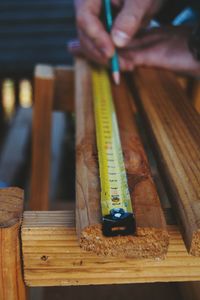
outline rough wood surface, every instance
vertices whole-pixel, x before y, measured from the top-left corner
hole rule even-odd
[[[55,211],[53,212],[25,212],[22,228],[22,243],[24,266],[24,273],[25,281],[28,286],[51,286],[68,285],[115,284],[145,282],[166,282],[189,281],[200,280],[200,258],[189,255],[187,252],[180,234],[176,226],[169,226],[168,229],[170,236],[170,240],[169,249],[165,260],[156,259],[122,258],[99,256],[94,253],[82,250],[79,245],[75,229],[74,212],[64,211]]]
[[[37,65],[35,72],[35,84],[34,103],[33,120],[33,124],[32,153],[31,183],[30,192],[30,208],[33,210],[47,210],[49,205],[49,189],[50,167],[51,139],[51,117],[53,104],[54,90],[54,80],[55,80],[53,68],[49,66],[43,65]]]
[[[23,192],[21,189],[17,188],[13,188],[9,187],[11,188],[0,189],[0,228],[5,228],[9,227],[18,223],[22,215],[23,207]]]
[[[180,222],[180,227],[187,247],[189,252],[194,255],[200,255],[200,162],[200,119],[198,114],[194,109],[186,97],[183,91],[177,83],[174,75],[166,71],[141,68],[135,74],[134,79],[139,96],[139,105],[147,121],[147,126],[153,134],[153,139],[162,170],[171,195],[172,204],[174,204],[176,214]]]
[[[90,67],[83,61],[78,61],[76,65],[76,214],[77,230],[80,240],[80,245],[85,249],[90,250],[107,255],[116,255],[124,257],[161,257],[166,254],[168,245],[168,235],[163,214],[154,183],[151,176],[146,156],[143,149],[135,124],[130,102],[130,96],[124,82],[118,87],[113,87],[113,93],[115,101],[119,124],[122,146],[124,154],[125,165],[128,177],[129,188],[136,217],[137,231],[135,236],[113,237],[109,238],[102,236],[101,225],[100,192],[97,153],[96,148],[93,109],[91,89]]]
[[[5,189],[1,189],[0,192],[0,300],[26,300],[26,294],[25,287],[22,276],[22,264],[20,250],[19,230],[20,230],[21,217],[23,212],[23,191],[17,188],[9,188]]]

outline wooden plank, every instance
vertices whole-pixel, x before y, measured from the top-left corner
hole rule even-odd
[[[90,250],[107,255],[150,257],[161,257],[166,254],[168,245],[168,236],[165,221],[155,186],[152,179],[148,163],[138,134],[131,107],[130,100],[130,95],[123,80],[119,87],[113,87],[113,94],[115,102],[125,162],[132,202],[135,211],[137,227],[137,232],[135,236],[104,237],[101,230],[100,188],[99,181],[97,155],[95,136],[95,132],[90,75],[90,67],[84,61],[78,60],[76,66],[76,213],[77,230],[80,240],[80,245],[85,249]]]
[[[22,244],[24,267],[24,272],[25,282],[29,286],[91,285],[132,283],[141,282],[166,282],[189,281],[200,280],[200,258],[189,255],[186,250],[185,246],[177,227],[173,226],[169,226],[170,242],[169,249],[165,260],[156,259],[126,258],[107,257],[95,254],[95,253],[82,250],[79,246],[75,229],[74,212],[67,211],[35,212],[30,212],[26,211],[24,215],[22,227]]]
[[[74,111],[74,89],[75,91],[74,84],[74,69],[69,66],[65,66],[61,67],[61,66],[55,68],[55,90],[54,105],[54,109],[57,110],[66,111],[70,112]]]
[[[200,188],[200,119],[198,114],[189,102],[176,80],[173,74],[167,71],[150,69],[144,68],[140,68],[135,74],[134,79],[139,95],[139,105],[145,117],[150,132],[153,133],[153,139],[155,143],[157,156],[160,162],[160,166],[171,193],[171,200],[175,208],[175,212],[179,219],[184,239],[189,252],[194,255],[200,255]]]
[[[53,104],[54,90],[54,75],[53,68],[49,66],[43,65],[37,65],[35,73],[35,83],[34,102],[33,121],[32,154],[31,183],[30,192],[30,208],[33,210],[43,210],[48,209],[49,191],[50,169],[50,162],[51,140],[51,117]]]
[[[18,300],[26,300],[26,294],[25,287],[22,276],[22,269],[20,253],[20,248],[19,231],[21,222],[21,218],[23,211],[23,193],[21,189],[15,188],[9,188],[5,189],[1,189],[0,192],[0,299],[3,300],[13,299]]]
[[[16,113],[10,127],[3,145],[0,155],[0,181],[3,182],[7,186],[13,185],[20,171],[24,164],[27,153],[27,149],[30,139],[32,119],[32,108],[19,108]],[[13,144],[14,146],[14,152],[13,149]]]

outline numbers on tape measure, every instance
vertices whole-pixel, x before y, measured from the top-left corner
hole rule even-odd
[[[106,71],[102,69],[93,70],[92,74],[94,109],[95,115],[96,135],[98,154],[99,168],[101,188],[101,200],[102,216],[104,221],[103,226],[103,230],[106,235],[129,234],[134,232],[135,224],[133,213],[131,200],[128,188],[126,173],[124,164],[118,127],[115,109],[114,107],[109,79]]]

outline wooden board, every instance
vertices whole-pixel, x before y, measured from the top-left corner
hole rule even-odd
[[[39,212],[27,212],[24,213],[21,236],[22,238],[22,246],[24,266],[24,275],[25,281],[28,286],[51,286],[105,284],[115,284],[143,282],[166,282],[189,281],[200,280],[200,258],[188,254],[185,247],[182,238],[176,226],[168,226],[170,237],[169,249],[165,260],[156,259],[120,258],[99,256],[91,252],[82,250],[79,246],[75,228],[74,213],[69,211]]]
[[[18,188],[9,188],[5,189],[0,189],[0,300],[13,300],[11,299],[19,300],[26,300],[26,295],[25,286],[23,281],[21,263],[20,240],[20,233],[19,235],[22,214],[23,212],[23,191]]]
[[[194,255],[200,255],[200,161],[200,119],[198,114],[194,109],[177,82],[175,76],[167,71],[141,68],[135,73],[134,80],[139,95],[138,100],[139,106],[147,122],[147,126],[152,134],[155,148],[165,182],[168,183],[168,190],[171,196],[170,199],[175,208],[175,212],[180,222],[180,227],[187,247],[189,252]]]
[[[113,94],[115,101],[120,131],[121,139],[132,202],[135,211],[137,227],[137,231],[135,236],[113,237],[107,238],[102,235],[101,226],[100,191],[97,156],[95,137],[95,129],[93,112],[90,68],[85,61],[78,60],[76,66],[76,212],[77,232],[79,236],[81,247],[88,250],[107,255],[114,255],[130,257],[134,256],[141,257],[162,257],[166,254],[168,245],[168,235],[163,214],[154,183],[151,176],[146,156],[143,149],[137,130],[132,111],[130,101],[130,96],[123,80],[119,87],[113,87]]]
[[[33,125],[32,153],[31,183],[30,194],[30,208],[34,210],[43,210],[48,209],[49,191],[50,170],[51,132],[51,116],[53,104],[54,88],[54,82],[55,78],[53,69],[51,66],[43,65],[37,65],[35,72],[35,85],[34,102]]]
[[[21,218],[23,209],[23,192],[21,189],[17,188],[13,188],[9,187],[11,188],[0,189],[0,228],[7,228],[18,223]]]

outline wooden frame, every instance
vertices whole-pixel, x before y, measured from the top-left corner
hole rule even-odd
[[[26,286],[48,286],[104,284],[114,284],[144,282],[158,282],[189,281],[200,280],[200,258],[195,257],[188,254],[185,247],[179,232],[176,226],[169,226],[170,240],[170,245],[166,260],[144,259],[120,259],[112,257],[103,257],[80,249],[77,238],[74,226],[74,212],[66,211],[42,212],[24,212],[23,216],[22,229],[19,227],[22,210],[23,199],[21,190],[9,188],[1,191],[1,200],[4,199],[4,205],[1,209],[7,217],[6,219],[1,217],[1,253],[5,253],[3,260],[1,255],[1,261],[6,267],[0,270],[2,282],[0,289],[1,300],[16,299],[11,292],[7,287],[11,285],[16,287],[14,291],[18,296],[18,299],[25,299],[25,287],[22,280],[21,270],[23,269],[24,278]],[[20,238],[22,242],[22,256],[20,259],[19,242]],[[10,292],[10,299],[5,292],[6,291]],[[16,207],[14,211],[9,210],[12,207]],[[13,248],[18,250],[13,252]],[[18,264],[13,264],[14,260]],[[9,268],[9,272],[5,271]]]
[[[34,100],[32,139],[32,158],[31,177],[30,200],[30,208],[33,210],[48,210],[49,206],[49,194],[50,174],[51,132],[52,122],[51,118],[53,110],[72,111],[74,106],[73,97],[74,99],[74,89],[73,68],[67,67],[53,67],[46,65],[38,65],[35,69]]]
[[[26,299],[25,285],[30,286],[49,286],[93,284],[113,284],[143,282],[153,282],[194,281],[200,280],[200,258],[188,254],[177,226],[168,226],[170,237],[170,244],[168,253],[165,260],[144,259],[134,259],[107,257],[97,256],[96,254],[80,249],[75,231],[74,212],[65,211],[23,212],[23,198],[22,191],[13,188],[0,191],[0,271],[0,299],[4,300],[11,299]],[[44,83],[48,85],[46,81],[50,81],[50,85],[54,84],[54,94],[56,81],[54,75],[56,70],[53,70],[53,77],[47,78],[38,78]],[[61,104],[67,109],[72,109],[73,104],[67,104],[66,107],[64,99]],[[46,206],[48,203],[48,197],[44,197]],[[20,227],[22,214],[23,214],[22,227]],[[69,90],[69,95],[73,96],[73,92]],[[51,103],[51,107],[59,107],[55,105]],[[40,196],[41,202],[44,199]],[[37,129],[34,134],[38,134]],[[46,127],[50,129],[50,125]],[[36,199],[34,195],[32,199]]]

